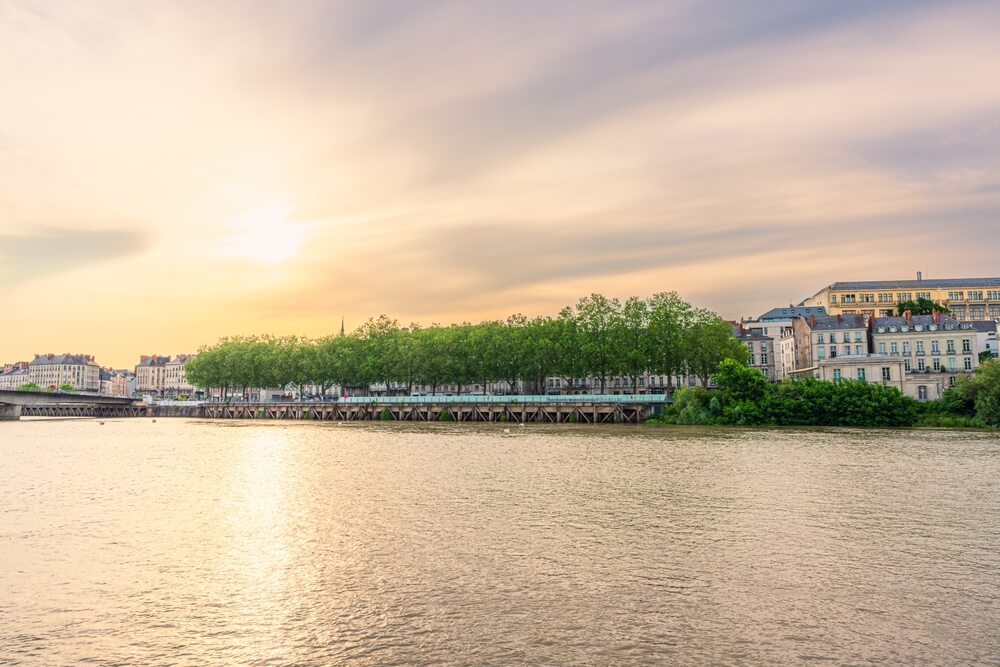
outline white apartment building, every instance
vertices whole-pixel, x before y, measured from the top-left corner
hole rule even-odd
[[[100,391],[100,368],[96,363],[91,355],[51,354],[37,355],[28,365],[28,382],[36,384],[42,389],[57,388],[62,385],[67,384],[72,385],[76,391],[96,392]]]

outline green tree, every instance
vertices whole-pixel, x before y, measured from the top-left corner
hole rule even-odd
[[[732,359],[725,359],[719,363],[718,367],[712,377],[719,388],[725,403],[735,403],[747,401],[758,403],[764,400],[769,388],[769,384],[766,377],[760,370],[748,367],[745,363]]]
[[[905,301],[897,303],[897,314],[902,316],[908,309],[912,315],[930,315],[936,312],[947,314],[951,311],[946,307],[929,299],[919,297],[918,299]]]
[[[28,391],[32,392],[35,391],[39,391],[39,386],[33,382],[25,383],[18,386],[17,391]]]
[[[586,374],[598,378],[600,382],[600,393],[606,393],[607,376],[619,369],[621,365],[616,357],[616,343],[621,325],[621,303],[616,299],[610,299],[602,295],[594,293],[579,300],[576,306],[575,317],[579,339],[579,352]]]
[[[685,331],[685,357],[686,365],[690,372],[701,380],[703,386],[707,387],[711,375],[715,373],[720,363],[726,359],[734,359],[745,364],[748,358],[748,353],[744,345],[734,336],[731,324],[712,312],[704,309],[698,309],[692,312],[690,324]]]
[[[692,309],[690,304],[681,299],[676,292],[662,292],[654,295],[649,300],[649,323],[648,334],[645,340],[651,371],[656,374],[667,375],[667,388],[673,388],[673,378],[685,371],[687,331],[692,315]]]
[[[618,359],[615,366],[631,379],[632,393],[638,393],[638,378],[650,370],[651,358],[651,350],[646,340],[649,336],[650,320],[650,310],[648,302],[637,297],[630,297],[623,306],[614,331]]]

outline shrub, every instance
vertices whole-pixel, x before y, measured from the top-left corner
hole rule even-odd
[[[446,409],[439,412],[437,417],[437,421],[445,422],[449,422],[454,421],[454,418],[450,411]]]
[[[383,408],[379,414],[379,420],[384,421],[392,421],[392,416],[391,411],[387,408]]]

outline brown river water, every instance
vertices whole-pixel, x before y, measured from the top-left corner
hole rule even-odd
[[[575,665],[1000,664],[1000,434],[940,431],[814,430],[737,430],[672,427],[542,427],[443,425],[238,423],[138,419],[117,421],[39,420],[0,424],[0,664],[175,665]]]

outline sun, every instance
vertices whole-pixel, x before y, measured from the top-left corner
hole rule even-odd
[[[225,254],[263,263],[276,264],[287,260],[294,256],[300,247],[302,239],[302,229],[288,221],[288,208],[280,204],[270,204],[253,209],[242,215],[235,222],[234,234],[226,241]]]

